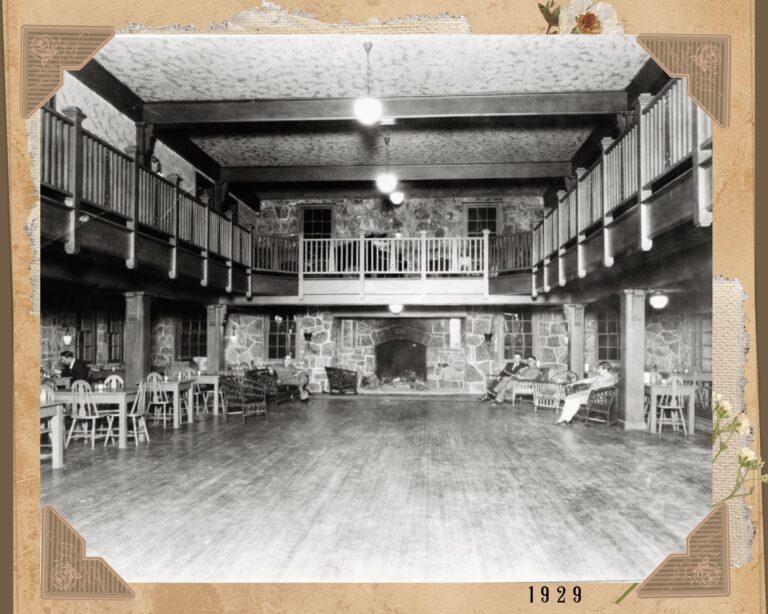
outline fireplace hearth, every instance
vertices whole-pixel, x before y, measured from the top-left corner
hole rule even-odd
[[[390,383],[396,380],[407,382],[426,381],[427,373],[427,363],[426,359],[427,349],[425,345],[409,340],[398,339],[385,342],[376,346],[375,354],[376,358],[376,374],[380,383]]]

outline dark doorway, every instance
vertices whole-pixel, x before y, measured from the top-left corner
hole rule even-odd
[[[376,355],[377,375],[381,381],[397,378],[426,380],[426,346],[415,342],[404,340],[395,340],[383,343],[376,347]]]

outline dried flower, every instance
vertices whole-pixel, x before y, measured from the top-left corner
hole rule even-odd
[[[746,415],[739,418],[738,426],[740,435],[748,435],[751,431],[751,423],[749,419]]]
[[[589,0],[571,0],[571,5],[559,12],[559,34],[623,34],[623,29],[619,22],[615,9],[609,4],[602,2],[594,4]]]

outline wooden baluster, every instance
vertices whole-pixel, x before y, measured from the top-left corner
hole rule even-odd
[[[358,251],[357,258],[358,256],[359,294],[360,298],[364,300],[365,294],[365,283],[366,261],[366,241],[364,232],[360,230],[358,244]]]

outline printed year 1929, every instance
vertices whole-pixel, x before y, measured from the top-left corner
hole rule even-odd
[[[532,584],[529,588],[529,602],[532,603],[539,601],[543,603],[568,603],[566,602],[580,603],[582,595],[581,587],[577,585],[572,587],[570,591],[564,586],[558,586],[551,590],[549,586],[543,585],[537,589]]]

